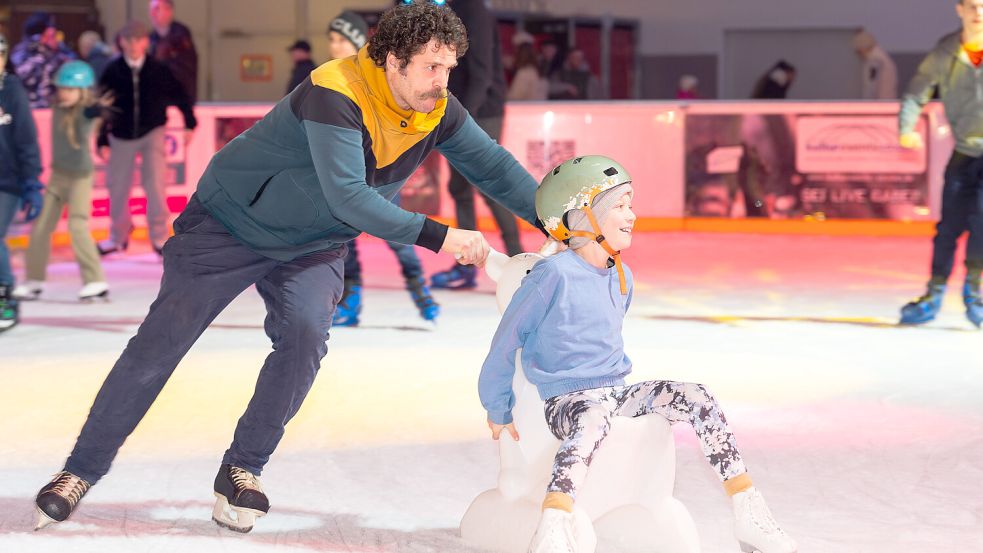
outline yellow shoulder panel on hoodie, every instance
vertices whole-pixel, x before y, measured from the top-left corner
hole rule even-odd
[[[312,84],[340,92],[361,108],[363,122],[370,135],[377,168],[389,166],[408,150],[425,138],[441,121],[446,105],[446,100],[438,101],[436,109],[428,115],[402,109],[397,106],[387,83],[384,70],[376,66],[367,53],[367,48],[363,47],[357,56],[328,62],[315,69],[311,74]]]

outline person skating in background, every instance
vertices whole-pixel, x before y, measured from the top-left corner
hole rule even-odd
[[[17,74],[28,94],[31,108],[46,108],[52,106],[55,90],[53,82],[54,76],[61,65],[77,56],[58,39],[59,33],[53,16],[45,12],[35,12],[28,17],[23,27],[24,35],[22,40],[14,47],[9,56]]]
[[[285,93],[288,94],[298,85],[306,79],[310,78],[310,74],[316,67],[311,57],[311,44],[305,40],[297,39],[287,50],[293,63],[294,63]]]
[[[145,192],[147,225],[152,248],[159,254],[169,235],[165,175],[166,164],[165,133],[168,105],[175,105],[182,113],[185,125],[184,144],[189,144],[196,124],[192,103],[181,84],[167,67],[148,55],[149,31],[141,21],[130,21],[119,32],[122,55],[109,64],[99,81],[100,90],[111,93],[114,102],[110,109],[111,115],[102,126],[98,142],[100,157],[109,159],[106,174],[106,186],[109,192],[111,225],[109,238],[97,244],[100,255],[126,250],[133,227],[129,205],[136,155],[141,157],[141,184]]]
[[[107,296],[109,290],[96,247],[90,233],[89,223],[92,207],[93,165],[91,153],[91,133],[103,107],[111,106],[112,98],[106,97],[97,102],[93,95],[95,76],[93,69],[84,62],[76,60],[64,64],[55,76],[56,98],[51,120],[51,170],[40,216],[33,225],[26,257],[26,280],[14,289],[14,296],[20,300],[35,300],[42,294],[51,248],[51,237],[66,207],[68,208],[68,228],[75,257],[80,269],[83,285],[78,295],[80,300],[85,301]]]
[[[439,316],[440,308],[426,285],[421,263],[414,246],[386,240],[387,247],[396,255],[408,291],[422,318],[428,321],[434,321]],[[333,317],[333,326],[358,326],[363,305],[362,298],[362,270],[357,247],[357,240],[352,240],[348,245],[348,251],[344,263],[344,291]],[[365,44],[368,36],[368,26],[364,19],[354,12],[345,11],[332,20],[328,27],[329,45],[329,54],[332,59],[341,59],[356,55]],[[393,203],[399,207],[399,193],[393,197]]]
[[[33,220],[40,213],[43,201],[41,193],[42,185],[38,179],[42,171],[36,126],[33,118],[27,93],[19,79],[5,71],[9,51],[6,37],[0,33],[0,161],[0,218],[0,331],[8,330],[19,322],[18,304],[12,293],[16,283],[11,265],[10,254],[6,241],[7,233],[18,210],[24,209],[26,221]]]
[[[178,364],[216,317],[242,292],[254,284],[267,309],[265,329],[272,343],[249,402],[214,479],[215,505],[211,515],[218,525],[246,533],[271,507],[259,478],[285,433],[285,427],[301,407],[325,356],[333,312],[342,292],[344,245],[362,232],[459,256],[461,262],[484,265],[490,248],[482,233],[449,227],[419,214],[402,210],[390,201],[431,151],[437,149],[488,193],[535,225],[535,179],[505,150],[488,138],[446,88],[448,75],[468,46],[465,28],[448,8],[423,2],[394,7],[382,15],[376,35],[356,56],[323,64],[263,118],[214,154],[187,206],[175,223],[175,233],[163,249],[164,265],[159,295],[101,386],[64,467],[36,495],[37,528],[68,519],[90,487],[107,474],[120,448],[153,404]]]
[[[521,365],[527,380],[536,386],[545,404],[545,419],[553,435],[561,441],[544,501],[540,523],[527,551],[531,553],[570,553],[576,551],[573,508],[577,493],[586,478],[591,460],[606,437],[614,417],[662,416],[672,423],[685,422],[693,426],[707,459],[731,499],[735,520],[735,534],[744,552],[795,553],[798,545],[778,527],[761,495],[753,485],[742,456],[718,402],[703,385],[659,380],[626,385],[624,378],[631,372],[631,362],[625,353],[622,332],[624,318],[632,299],[632,272],[621,262],[621,253],[630,247],[635,216],[631,208],[633,193],[630,174],[620,164],[605,156],[583,156],[564,162],[547,174],[536,193],[536,214],[554,239],[566,242],[570,247],[537,263],[522,282],[505,311],[479,376],[479,393],[494,440],[505,430],[516,440],[520,438],[511,413],[515,401],[512,388],[517,350],[521,349]]]
[[[470,46],[467,53],[460,61],[459,67],[452,73],[448,87],[482,129],[496,142],[500,139],[503,125],[506,90],[505,76],[495,18],[483,0],[450,0],[448,4],[460,18],[468,30]],[[473,184],[452,165],[448,189],[455,203],[456,223],[462,229],[478,229]],[[509,210],[485,195],[481,194],[498,225],[508,256],[523,252],[516,218]],[[476,286],[477,271],[473,266],[455,264],[448,269],[431,275],[431,287],[447,289],[470,289]]]
[[[174,20],[174,0],[149,0],[149,13],[153,29],[150,34],[149,52],[150,56],[165,65],[180,83],[193,106],[197,102],[198,58],[191,32],[188,27]]]
[[[945,170],[941,215],[933,242],[930,278],[924,295],[904,305],[901,310],[900,324],[921,324],[933,320],[940,310],[954,262],[958,238],[967,231],[965,263],[966,272],[962,293],[967,318],[978,328],[983,322],[983,301],[980,294],[980,280],[983,269],[983,203],[983,97],[979,92],[983,84],[983,0],[959,0],[955,9],[962,22],[962,29],[943,37],[922,62],[903,96],[899,116],[899,140],[902,148],[924,148],[922,136],[916,129],[921,110],[937,90],[955,139],[955,147]]]

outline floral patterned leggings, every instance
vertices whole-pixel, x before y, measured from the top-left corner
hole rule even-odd
[[[653,414],[661,415],[672,423],[686,421],[692,425],[701,443],[705,456],[724,482],[747,471],[725,418],[716,401],[703,385],[670,381],[648,381],[626,386],[604,387],[565,394],[548,399],[545,405],[546,420],[552,433],[563,442],[555,458],[552,478],[547,491],[565,493],[575,498],[578,487],[583,483],[594,453],[609,432],[612,418],[616,416],[636,417]]]

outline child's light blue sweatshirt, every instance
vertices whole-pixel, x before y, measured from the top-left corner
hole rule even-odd
[[[537,263],[523,280],[502,318],[479,376],[479,396],[493,423],[504,424],[512,422],[511,410],[514,404],[512,385],[515,368],[515,352],[522,347],[521,361],[527,379],[537,387],[541,399],[545,400],[558,395],[593,388],[622,385],[631,368],[631,362],[624,352],[622,333],[623,320],[632,297],[633,283],[631,271],[624,265],[628,294],[621,295],[617,268],[600,269],[589,264],[572,250],[566,250]]]

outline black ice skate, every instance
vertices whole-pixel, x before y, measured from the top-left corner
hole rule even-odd
[[[89,483],[75,475],[63,470],[55,476],[52,481],[41,489],[36,498],[36,508],[39,515],[35,530],[39,530],[50,524],[57,522],[62,522],[70,517],[78,503],[90,487]]]
[[[237,532],[246,533],[252,529],[256,518],[264,516],[269,511],[269,502],[261,487],[258,477],[244,469],[226,464],[222,464],[214,482],[214,494],[217,499],[213,512],[213,519],[218,525]]]

